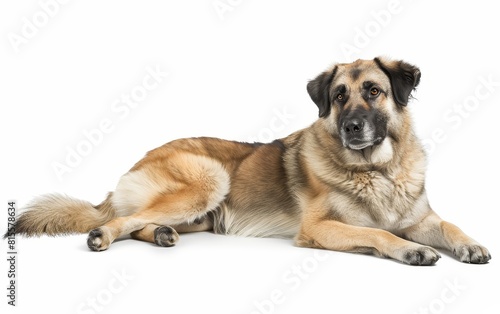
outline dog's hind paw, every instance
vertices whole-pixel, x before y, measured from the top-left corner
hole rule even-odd
[[[98,228],[90,231],[88,236],[87,239],[87,244],[89,248],[93,251],[101,251],[106,250],[109,246],[109,241],[105,241],[105,237],[103,232],[102,229]]]
[[[158,246],[167,247],[173,246],[179,240],[179,236],[175,229],[169,226],[163,226],[156,228],[154,231],[154,240],[155,242]]]

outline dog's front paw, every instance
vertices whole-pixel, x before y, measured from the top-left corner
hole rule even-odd
[[[463,262],[466,263],[478,264],[482,264],[486,263],[491,259],[491,255],[488,250],[484,247],[478,244],[467,244],[461,245],[453,249],[453,254]]]
[[[441,255],[434,249],[430,247],[424,246],[416,246],[418,247],[413,247],[405,249],[401,252],[401,261],[407,264],[424,266],[433,265],[440,259]]]
[[[90,231],[87,240],[87,244],[89,248],[93,251],[101,251],[105,250],[109,247],[110,243],[110,242],[105,235],[102,229],[101,228],[97,228]]]

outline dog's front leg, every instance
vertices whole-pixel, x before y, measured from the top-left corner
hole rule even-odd
[[[483,246],[473,239],[468,236],[456,226],[448,222],[442,220],[434,211],[430,210],[427,216],[421,222],[403,230],[402,233],[405,238],[413,241],[438,248],[442,248],[450,251],[463,262],[469,263],[480,264],[487,263],[491,258],[489,251]]]
[[[441,257],[435,249],[402,239],[387,231],[379,229],[348,225],[334,220],[307,220],[303,223],[300,231],[296,238],[296,245],[304,247],[322,248],[337,251],[372,253],[379,256],[389,257],[411,265],[432,265]]]

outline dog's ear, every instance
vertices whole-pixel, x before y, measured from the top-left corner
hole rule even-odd
[[[389,78],[394,99],[396,103],[402,106],[407,106],[411,93],[417,87],[420,81],[421,73],[418,67],[412,65],[403,61],[387,61],[380,58],[375,58],[374,60],[378,66]]]
[[[330,91],[331,84],[337,70],[336,66],[332,69],[324,72],[319,75],[314,79],[310,81],[307,85],[307,90],[310,96],[314,103],[318,106],[319,110],[319,117],[325,117],[329,115],[331,110]]]

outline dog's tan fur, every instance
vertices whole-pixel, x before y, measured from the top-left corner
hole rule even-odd
[[[88,246],[95,251],[105,250],[119,236],[130,234],[134,238],[166,246],[174,245],[179,237],[178,233],[212,230],[217,233],[265,237],[294,237],[298,246],[344,251],[370,253],[395,259],[410,264],[427,265],[435,263],[441,255],[431,246],[452,251],[462,262],[485,263],[491,258],[488,250],[466,235],[457,227],[440,219],[429,206],[425,192],[425,153],[413,132],[411,119],[405,106],[410,92],[418,83],[421,74],[417,68],[406,63],[378,58],[374,60],[359,60],[350,64],[338,64],[321,74],[308,84],[308,91],[320,110],[320,118],[309,127],[268,144],[249,144],[210,138],[198,138],[175,140],[151,151],[120,179],[116,189],[102,204],[96,206],[59,195],[45,196],[35,200],[18,219],[17,232],[32,235],[89,232]],[[376,110],[387,118],[387,135],[381,143],[358,150],[346,148],[339,132],[339,119],[342,110],[357,110]],[[384,92],[373,101],[368,101],[358,91],[366,81],[373,82]],[[335,105],[333,88],[342,84],[350,89],[349,100],[342,106]]]

